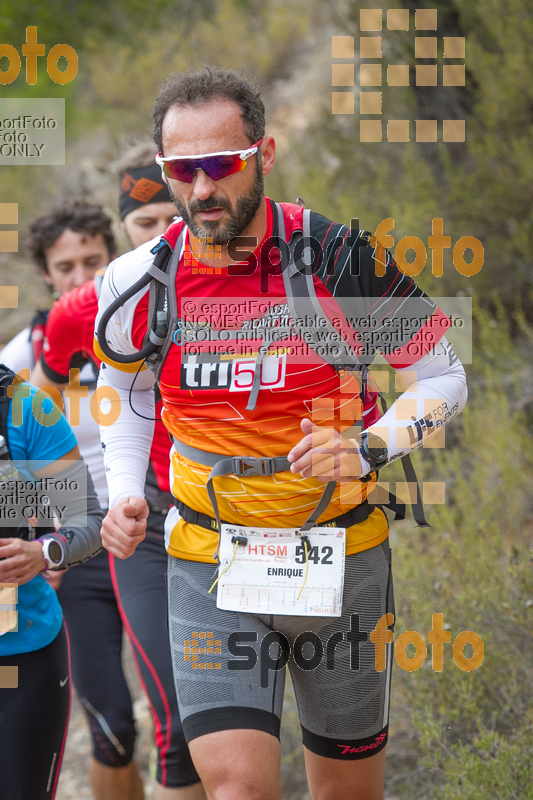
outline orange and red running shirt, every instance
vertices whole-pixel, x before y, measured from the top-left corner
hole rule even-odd
[[[163,403],[162,421],[173,437],[196,448],[229,456],[284,457],[302,437],[300,424],[303,417],[343,432],[362,416],[365,429],[379,418],[376,392],[368,389],[362,410],[356,377],[343,377],[300,338],[297,343],[273,342],[263,360],[256,408],[247,409],[260,341],[237,348],[222,340],[180,344],[179,328],[163,367],[159,387]],[[363,320],[356,332],[363,353],[379,349],[393,366],[404,369],[422,358],[444,334],[451,322],[409,277],[400,272],[387,252],[385,275],[378,277],[372,249],[361,235],[312,212],[310,233],[319,243],[321,256],[312,276],[317,296],[329,315],[334,306],[343,325],[349,318],[352,299],[363,299],[374,322],[370,335]],[[282,320],[287,310],[281,267],[270,237],[278,235],[275,208],[267,197],[267,228],[265,239],[241,262],[220,270],[198,262],[188,239],[180,260],[175,286],[182,329],[184,320],[196,319],[196,326],[214,330],[249,330],[268,318]],[[214,479],[221,520],[252,527],[296,527],[302,525],[322,495],[324,484],[314,478],[305,479],[288,471],[270,476],[225,476]],[[114,352],[132,354],[141,349],[147,330],[148,288],[125,303],[111,319],[105,336]],[[210,468],[172,452],[172,494],[195,510],[213,517],[213,510],[205,488]],[[106,271],[99,313],[143,275],[154,259],[147,245],[114,261]],[[179,519],[172,529],[168,553],[184,559],[212,562],[218,534]],[[347,529],[347,555],[381,544],[388,534],[387,520],[379,507],[374,509],[367,520]],[[351,482],[338,484],[328,508],[317,524],[337,517],[365,500],[374,483]],[[294,230],[302,230],[302,207],[282,203],[287,242]],[[95,355],[120,370],[137,371],[140,363],[124,365],[107,359],[95,342]],[[164,236],[172,248],[185,223],[177,221]],[[416,300],[419,313],[397,324],[408,301]]]

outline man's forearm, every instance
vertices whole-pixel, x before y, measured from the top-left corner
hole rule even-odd
[[[430,353],[410,368],[397,371],[407,375],[409,387],[377,422],[368,428],[368,432],[373,432],[386,442],[388,449],[388,463],[421,446],[440,429],[461,412],[465,406],[467,398],[466,376],[462,364],[456,357],[451,364],[449,354],[453,352],[444,338],[436,345],[435,353]]]
[[[74,462],[69,462],[67,467],[60,472],[55,473],[48,481],[47,492],[52,507],[61,507],[66,501],[66,513],[65,518],[61,520],[62,526],[58,533],[47,534],[48,538],[57,538],[66,547],[66,556],[61,568],[64,569],[82,563],[100,552],[102,545],[100,534],[100,530],[104,515],[97,498],[89,471],[82,458]],[[70,492],[66,495],[65,490],[55,488],[67,484],[83,484],[86,478],[87,492],[83,495],[78,492]]]
[[[144,489],[154,429],[155,405],[151,376],[140,375],[136,382],[142,388],[135,388],[131,393],[131,402],[135,412],[130,405],[130,386],[134,376],[130,373],[121,373],[116,369],[108,367],[100,371],[98,385],[111,387],[118,393],[121,403],[120,415],[114,423],[108,426],[101,426],[100,430],[109,492],[109,504],[110,508],[120,500],[131,496],[144,498]]]

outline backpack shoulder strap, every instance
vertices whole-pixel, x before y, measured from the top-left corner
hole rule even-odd
[[[295,232],[287,246],[280,248],[282,260],[282,271],[289,312],[293,327],[299,334],[305,334],[304,339],[311,348],[322,358],[332,364],[337,371],[347,369],[358,369],[362,367],[356,354],[327,317],[317,297],[313,280],[313,259],[306,258],[306,251],[311,250],[310,219],[311,209],[303,209],[303,230]],[[278,236],[285,242],[286,234],[282,207],[276,203],[278,227]],[[310,320],[315,321],[312,326],[305,323]]]
[[[176,291],[176,277],[185,242],[186,227],[184,227],[178,237],[173,250],[165,240],[161,240],[155,251],[156,256],[148,271],[152,276],[149,292],[148,325],[144,343],[151,341],[159,346],[146,360],[146,365],[154,374],[157,381],[159,381],[164,363],[174,337],[178,320],[178,305]]]
[[[310,209],[303,209],[303,230],[294,234],[286,249],[280,248],[284,284],[290,316],[294,329],[319,356],[333,365],[338,372],[346,370],[361,372],[361,397],[364,403],[368,372],[367,366],[360,362],[357,355],[332,324],[322,308],[314,289],[312,262],[305,259],[306,242],[310,242]],[[428,526],[425,516],[416,475],[409,454],[402,458],[402,464],[407,481],[416,485],[416,502],[412,504],[414,519],[420,527]],[[281,206],[276,204],[279,237],[285,241],[285,225]],[[387,409],[386,401],[382,393],[378,391],[382,404],[383,414]],[[297,259],[297,247],[302,249],[302,255]],[[315,324],[310,327],[305,322],[310,318]],[[324,338],[317,337],[318,330]],[[287,251],[289,259],[287,264]]]

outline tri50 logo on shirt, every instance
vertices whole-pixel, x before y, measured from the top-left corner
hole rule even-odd
[[[180,384],[180,389],[205,389],[226,388],[231,392],[250,391],[253,384],[256,367],[256,355],[239,358],[228,355],[201,354],[197,355],[184,355],[181,367]],[[285,386],[286,364],[286,353],[276,355],[266,355],[260,365],[260,389],[273,389]]]

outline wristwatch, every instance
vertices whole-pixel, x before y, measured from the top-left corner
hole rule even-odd
[[[46,565],[46,569],[56,569],[63,564],[65,557],[65,550],[62,544],[58,540],[51,538],[43,537],[38,539],[42,544],[42,552]]]
[[[388,450],[386,442],[374,433],[365,431],[361,435],[361,454],[371,467],[371,471],[376,471],[387,462],[388,454]]]

